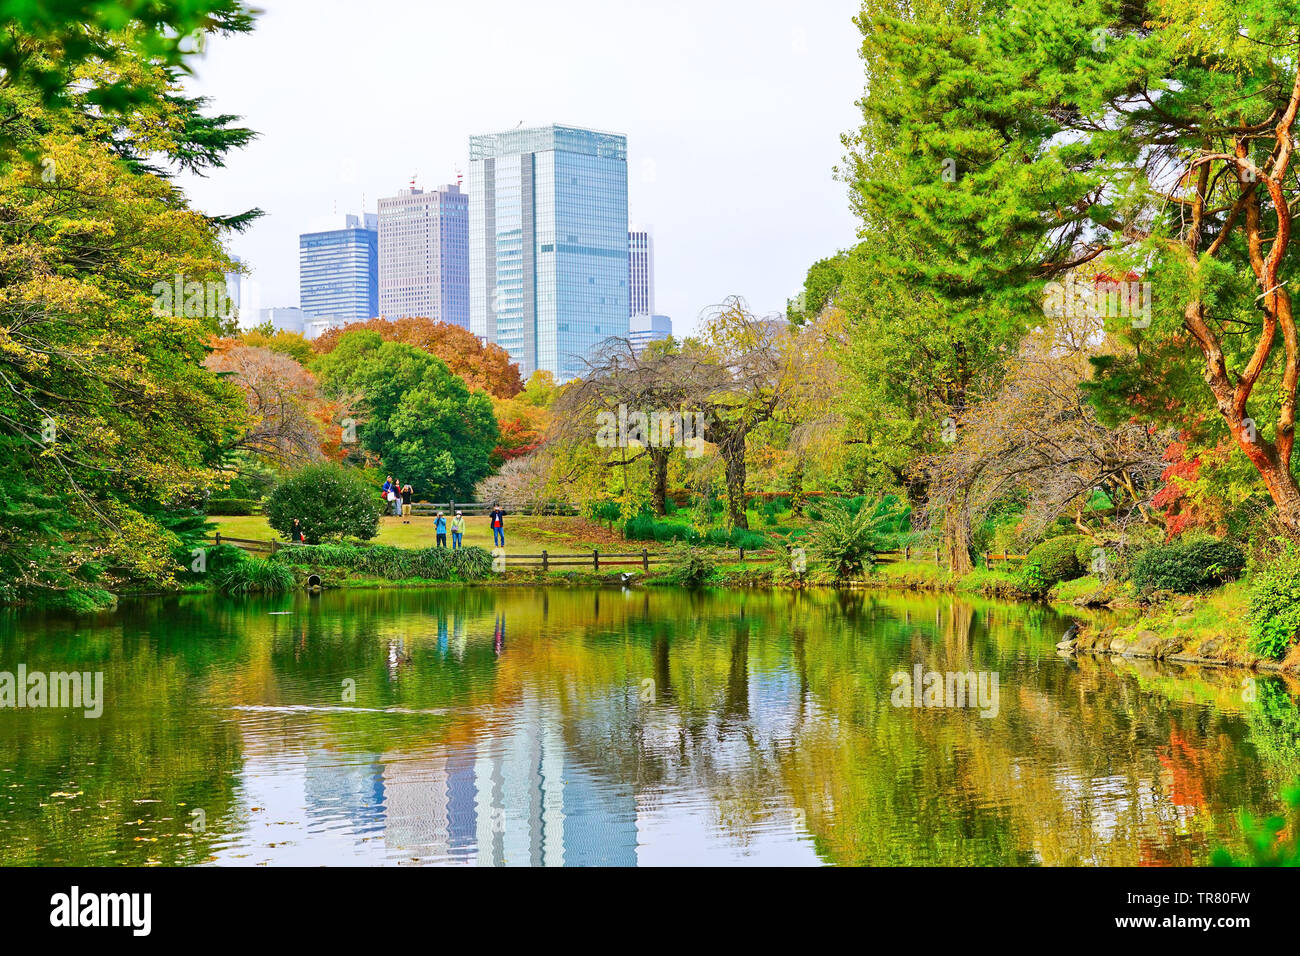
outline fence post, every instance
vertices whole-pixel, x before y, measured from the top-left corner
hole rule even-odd
[[[644,548],[642,553],[643,561],[643,570],[648,574],[649,568],[649,564],[648,549]]]
[[[548,569],[548,553],[546,549],[543,549],[542,554],[542,568],[545,573]]]
[[[745,554],[745,550],[742,545],[739,549],[739,562],[744,564]]]
[[[910,560],[910,544],[906,544],[904,553],[905,555],[905,560]]]
[[[215,535],[215,545],[219,547],[221,544],[221,535],[219,529]]]
[[[279,542],[273,539],[271,542],[271,547],[270,551],[272,556],[273,556],[278,552]]]
[[[599,571],[599,551],[594,549],[593,554],[593,562],[595,571]]]
[[[991,552],[986,552],[986,569],[992,570],[992,556]]]

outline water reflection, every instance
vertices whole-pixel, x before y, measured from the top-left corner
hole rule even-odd
[[[1300,774],[1296,688],[1280,678],[1259,677],[1246,695],[1239,675],[1056,656],[1053,645],[1068,624],[1047,609],[948,598],[845,593],[476,590],[339,593],[236,602],[203,596],[138,602],[101,617],[0,616],[0,669],[101,670],[107,704],[99,721],[51,711],[0,710],[0,858],[6,863],[625,865],[668,863],[886,864],[1184,864],[1204,862],[1216,844],[1237,840],[1237,808],[1272,813],[1280,784]],[[973,710],[894,708],[890,675],[918,665],[926,671],[997,672],[1002,692],[996,719]]]

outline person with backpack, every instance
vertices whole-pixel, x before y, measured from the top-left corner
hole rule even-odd
[[[452,545],[453,550],[461,549],[465,524],[464,518],[462,512],[458,510],[451,523]]]
[[[437,514],[435,525],[437,547],[446,548],[447,544],[447,523],[443,512],[439,511]]]
[[[493,532],[494,546],[499,546],[504,547],[505,543],[504,526],[504,510],[495,502],[490,513],[490,523]]]

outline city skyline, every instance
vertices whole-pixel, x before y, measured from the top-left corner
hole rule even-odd
[[[793,17],[778,3],[631,3],[615,7],[586,1],[564,3],[564,16],[507,0],[488,31],[470,8],[438,8],[435,32],[393,30],[394,22],[428,23],[427,7],[384,0],[346,32],[336,30],[348,8],[330,0],[312,6],[286,0],[265,0],[256,33],[236,40],[212,36],[188,86],[257,131],[259,137],[207,177],[180,177],[195,206],[216,215],[260,207],[267,215],[228,245],[247,262],[262,307],[297,304],[296,238],[324,214],[369,210],[412,180],[426,191],[468,173],[467,137],[483,131],[555,123],[618,131],[629,138],[629,216],[633,222],[654,223],[657,312],[670,315],[681,334],[695,329],[700,312],[734,294],[744,296],[758,313],[780,311],[799,292],[808,264],[854,243],[856,223],[832,170],[845,153],[838,136],[856,127],[859,117],[852,103],[827,91],[861,86],[861,63],[850,23],[858,8],[852,0],[834,0]],[[274,89],[245,67],[259,57],[277,65]],[[629,57],[627,45],[598,42],[602,36],[634,34],[645,53]],[[479,66],[486,58],[504,64],[485,74]],[[336,65],[370,63],[361,74]]]

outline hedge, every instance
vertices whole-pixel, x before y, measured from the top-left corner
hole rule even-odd
[[[1147,594],[1156,591],[1172,591],[1180,593],[1192,593],[1210,588],[1237,577],[1245,567],[1245,555],[1236,545],[1212,538],[1200,538],[1147,548],[1134,559],[1131,578],[1138,593]]]
[[[1084,535],[1067,535],[1048,539],[1029,551],[1025,564],[1037,566],[1044,581],[1049,585],[1062,581],[1072,580],[1082,575],[1087,567],[1079,560],[1079,551],[1086,545],[1089,551],[1095,545],[1092,539]]]
[[[260,506],[260,502],[252,499],[234,498],[218,499],[214,498],[207,501],[206,513],[211,516],[246,516],[255,514]]]
[[[421,578],[431,580],[451,580],[466,581],[486,578],[493,570],[492,554],[480,547],[467,547],[459,549],[431,548],[416,550],[377,545],[362,547],[345,544],[323,544],[291,547],[280,550],[276,558],[284,563],[313,568],[324,567],[344,568],[379,577],[394,579]]]

